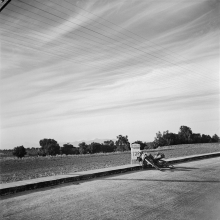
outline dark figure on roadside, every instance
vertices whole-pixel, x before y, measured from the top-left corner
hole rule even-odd
[[[165,156],[163,153],[159,153],[159,152],[155,155],[154,156],[151,154],[147,152],[145,154],[143,151],[139,152],[139,155],[137,159],[141,164],[143,168],[152,167],[152,163],[153,164],[157,166],[161,166],[160,165],[162,161],[161,160],[166,157]]]
[[[149,153],[145,153],[142,151],[139,152],[139,157],[138,155],[137,159],[140,163],[143,168],[149,167],[149,165],[147,161],[148,160],[151,160],[153,163],[154,157]],[[147,157],[147,160],[146,159]]]

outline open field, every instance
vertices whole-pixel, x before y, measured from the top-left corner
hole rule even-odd
[[[74,155],[68,156],[46,157],[26,157],[22,159],[12,158],[4,158],[0,159],[0,165],[1,183],[11,182],[36,178],[40,177],[57,175],[64,174],[72,172],[82,171],[116,166],[128,164],[130,163],[130,152],[123,152],[119,153],[98,154],[88,155]],[[209,144],[191,144],[183,145],[171,146],[160,148],[165,154],[166,158],[170,158],[184,156],[199,154],[216,152],[220,151],[220,143],[211,143]],[[151,150],[152,154],[156,150]]]

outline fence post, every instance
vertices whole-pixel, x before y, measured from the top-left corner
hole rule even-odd
[[[132,144],[130,145],[131,149],[131,164],[139,164],[139,162],[137,160],[138,153],[140,150],[140,144]]]

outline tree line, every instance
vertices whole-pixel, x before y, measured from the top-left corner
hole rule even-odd
[[[57,141],[53,139],[49,139],[45,138],[39,141],[40,148],[34,148],[30,149],[30,148],[25,149],[24,146],[18,146],[13,149],[13,155],[22,158],[28,153],[29,156],[43,156],[52,155],[52,156],[60,154],[70,155],[79,154],[91,154],[103,152],[102,153],[121,151],[130,151],[130,144],[128,138],[128,136],[118,135],[116,141],[108,140],[103,143],[92,142],[91,144],[87,144],[84,142],[79,143],[79,147],[76,147],[69,143],[64,144],[61,148]],[[219,138],[217,134],[214,134],[213,136],[197,133],[193,133],[190,127],[185,126],[181,126],[178,133],[172,133],[167,130],[162,133],[159,131],[156,135],[153,142],[143,142],[139,140],[133,142],[140,144],[141,150],[146,149],[155,149],[159,147],[167,146],[172,145],[186,144],[207,143],[214,143],[219,142]],[[2,150],[5,151],[12,151],[10,150]]]
[[[154,143],[156,148],[159,146],[176,145],[183,144],[187,144],[206,143],[214,143],[219,142],[219,138],[217,134],[215,134],[212,136],[198,133],[193,133],[190,127],[185,126],[181,126],[178,133],[176,134],[168,131],[168,130],[163,132],[163,133],[160,132],[156,133],[156,138],[155,136]]]
[[[128,136],[118,135],[116,141],[111,140],[107,140],[102,143],[92,142],[91,144],[87,144],[84,142],[79,143],[79,147],[75,147],[71,144],[69,143],[63,144],[63,148],[62,146],[61,148],[57,141],[53,139],[49,139],[45,138],[39,141],[39,143],[41,147],[39,148],[26,149],[22,146],[15,147],[13,151],[13,155],[19,157],[17,158],[21,158],[23,157],[29,152],[28,154],[34,156],[35,155],[41,156],[45,156],[49,155],[53,156],[61,154],[69,155],[80,154],[86,154],[103,153],[121,151],[129,151],[130,149],[130,144],[128,140]]]
[[[91,144],[87,144],[84,142],[79,143],[79,147],[75,147],[71,144],[68,143],[63,145],[63,147],[60,147],[58,143],[53,139],[45,139],[39,141],[41,148],[39,151],[39,155],[44,156],[49,155],[64,154],[68,155],[75,154],[91,154],[103,152],[104,153],[118,151],[126,151],[130,150],[130,144],[128,140],[128,136],[118,135],[116,141],[108,140],[101,144],[102,143],[92,142]]]
[[[141,150],[146,149],[155,149],[159,147],[167,146],[172,145],[189,144],[208,143],[215,143],[219,142],[219,138],[217,134],[214,134],[213,136],[197,133],[193,133],[191,128],[187,126],[180,126],[178,134],[170,132],[168,130],[163,132],[162,134],[159,130],[158,134],[157,132],[155,137],[153,142],[148,142],[148,143],[140,141],[136,141],[133,143],[137,143],[140,144],[141,148]]]

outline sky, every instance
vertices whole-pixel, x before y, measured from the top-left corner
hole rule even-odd
[[[98,139],[115,139],[119,135],[127,135],[130,142],[138,140],[145,141],[153,141],[158,131],[167,131],[178,133],[181,124],[190,127],[194,133],[214,135],[220,135],[219,124],[219,24],[219,0],[82,0],[78,1],[72,0],[12,0],[0,14],[0,29],[1,37],[0,44],[1,102],[0,106],[1,142],[0,149],[11,149],[17,146],[32,147],[39,147],[39,141],[44,138],[52,138],[59,142],[67,142]]]

